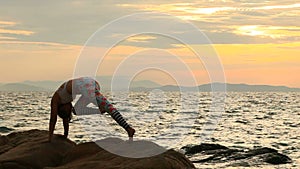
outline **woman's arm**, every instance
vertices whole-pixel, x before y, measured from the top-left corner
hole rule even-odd
[[[58,97],[57,93],[55,93],[52,98],[51,103],[51,112],[49,124],[49,142],[51,142],[55,127],[56,121],[57,121],[58,107]]]
[[[67,138],[68,137],[69,127],[69,123],[70,119],[69,118],[65,118],[63,119],[64,133],[64,137]]]

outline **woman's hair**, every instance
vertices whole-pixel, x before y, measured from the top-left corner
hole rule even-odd
[[[70,119],[72,118],[72,109],[73,107],[71,103],[65,103],[67,104],[62,104],[58,106],[58,116],[63,119],[67,118]]]

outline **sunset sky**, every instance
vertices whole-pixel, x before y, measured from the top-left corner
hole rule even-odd
[[[295,0],[276,0],[272,1],[256,0],[204,0],[182,1],[170,0],[150,1],[146,0],[140,1],[132,1],[123,0],[117,1],[79,0],[73,1],[61,0],[47,1],[28,0],[26,1],[0,1],[0,83],[17,82],[28,80],[36,81],[45,80],[65,80],[72,77],[78,57],[87,40],[100,28],[127,15],[143,12],[155,12],[167,14],[177,18],[183,22],[189,23],[194,25],[207,36],[219,57],[224,69],[225,78],[228,83],[236,83],[282,85],[293,87],[300,87],[300,2]],[[183,44],[169,37],[150,33],[133,35],[116,44],[107,54],[97,70],[97,75],[104,76],[111,76],[121,64],[133,67],[150,64],[148,59],[161,63],[174,65],[171,72],[165,72],[158,69],[150,69],[143,72],[137,72],[136,79],[150,80],[163,84],[173,84],[187,77],[182,65],[175,63],[179,60],[193,73],[198,84],[211,82],[203,63],[187,46],[203,48],[209,44]],[[176,32],[175,28],[163,18],[157,18],[153,27],[170,26],[170,31]],[[109,36],[102,39],[103,43],[113,41],[121,36],[119,31],[111,30]],[[136,24],[123,24],[122,30],[131,30],[140,26],[138,21]],[[96,46],[97,50],[108,50],[103,46]],[[153,22],[148,18],[141,18],[143,22]],[[126,58],[136,58],[140,59],[133,59],[130,63],[126,63]],[[191,33],[187,30],[177,34]]]

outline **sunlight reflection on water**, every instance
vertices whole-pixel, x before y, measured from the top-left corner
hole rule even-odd
[[[293,163],[281,166],[284,168],[298,168],[300,165],[300,141],[300,136],[299,132],[300,124],[300,93],[254,93],[256,92],[244,93],[233,92],[227,94],[226,110],[219,122],[218,126],[212,136],[210,141],[231,147],[242,147],[251,148],[255,146],[264,146],[274,148],[287,155],[293,159]],[[118,98],[112,101],[129,123],[133,125],[137,131],[136,138],[152,141],[167,148],[173,148],[178,149],[188,144],[200,144],[201,130],[209,115],[210,97],[210,93],[188,93],[189,97],[184,100],[185,107],[183,110],[180,105],[179,93],[175,92],[166,92],[164,97],[152,97],[149,100],[149,93],[145,92],[133,92],[128,96],[118,92]],[[0,108],[0,134],[6,134],[16,131],[36,129],[48,130],[48,125],[50,113],[50,101],[52,93],[46,92],[0,92],[0,99],[1,103]],[[70,138],[78,143],[114,136],[120,137],[126,139],[126,132],[114,122],[108,114],[102,115],[74,116],[70,128]],[[220,168],[225,167],[229,164],[207,164],[197,167]],[[55,133],[63,134],[63,126],[60,118],[57,123]],[[269,168],[273,167],[267,165],[260,167]],[[107,92],[103,94],[111,98]]]

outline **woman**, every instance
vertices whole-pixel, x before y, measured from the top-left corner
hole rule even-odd
[[[86,107],[89,103],[93,103],[97,105],[100,110],[96,112],[106,113],[105,112],[109,113],[114,120],[127,131],[129,137],[133,137],[135,130],[127,124],[127,123],[120,113],[113,106],[100,92],[100,87],[97,81],[91,78],[87,77],[80,77],[82,78],[73,79],[68,81],[61,85],[57,91],[54,94],[51,101],[51,113],[49,125],[49,141],[51,141],[55,127],[57,119],[57,115],[63,119],[64,133],[65,138],[68,136],[69,124],[70,118],[71,120],[72,110],[75,114],[75,111],[71,103],[77,94],[81,96],[75,105],[75,110],[76,108],[78,114],[88,114],[85,112],[81,112],[81,110],[91,110],[91,108]],[[94,110],[93,112],[89,111],[88,115],[89,114],[95,114]],[[83,107],[85,109],[79,109]]]

